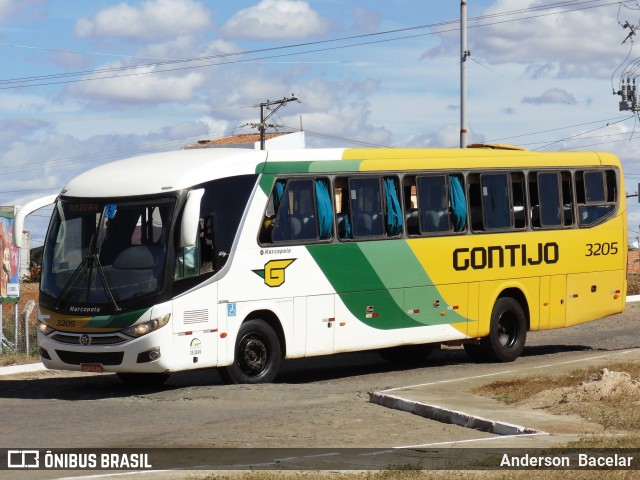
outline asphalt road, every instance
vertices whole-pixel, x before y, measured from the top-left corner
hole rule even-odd
[[[460,348],[447,348],[433,354],[429,363],[423,366],[400,365],[382,360],[375,352],[354,353],[285,362],[275,384],[254,386],[224,385],[214,369],[172,375],[163,388],[154,390],[132,389],[121,384],[115,375],[49,371],[25,373],[0,377],[0,449],[32,448],[43,449],[66,448],[146,448],[169,447],[200,448],[364,448],[378,450],[394,447],[482,438],[482,432],[436,422],[369,403],[369,392],[463,376],[469,372],[489,371],[503,366],[489,364],[475,365]],[[510,369],[575,358],[589,351],[611,352],[640,346],[640,303],[630,303],[624,314],[566,329],[530,333],[523,356],[511,365]],[[45,478],[57,478],[51,471]]]

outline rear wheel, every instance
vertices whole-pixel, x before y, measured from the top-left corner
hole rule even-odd
[[[227,383],[246,384],[268,383],[274,380],[277,374],[281,359],[281,347],[277,336],[273,329],[263,320],[253,319],[242,324],[239,331],[234,351],[234,363],[221,371],[221,376]]]
[[[495,304],[492,312],[489,335],[481,340],[482,349],[489,359],[499,362],[510,362],[516,360],[523,351],[526,339],[527,331],[527,326],[526,317],[521,306],[515,299],[508,297],[498,298]]]

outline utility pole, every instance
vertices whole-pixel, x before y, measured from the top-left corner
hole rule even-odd
[[[300,101],[292,94],[291,98],[285,98],[275,101],[267,101],[259,104],[260,110],[260,124],[248,124],[248,125],[259,129],[260,135],[260,150],[265,150],[265,132],[267,127],[275,128],[276,125],[266,123],[269,118],[278,110],[283,106],[287,105],[288,102],[293,101]],[[265,117],[265,109],[271,111]],[[277,105],[274,109],[270,108],[275,105]]]
[[[465,148],[467,144],[466,111],[466,98],[467,94],[466,89],[466,60],[471,54],[469,50],[467,50],[467,5],[466,0],[461,0],[460,9],[460,148]]]
[[[620,90],[616,92],[614,89],[613,94],[618,95],[621,97],[619,104],[619,111],[631,111],[637,115],[640,110],[640,103],[638,97],[636,82],[635,67],[632,69],[625,68],[622,73]],[[633,42],[633,38],[636,34],[636,30],[640,27],[639,25],[632,24],[627,21],[622,25],[623,29],[629,29],[629,33],[622,43],[623,44],[630,40]],[[625,81],[625,70],[626,72],[626,84]],[[635,65],[635,60],[631,65]]]

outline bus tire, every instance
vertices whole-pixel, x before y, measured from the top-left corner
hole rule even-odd
[[[525,314],[520,304],[514,299],[510,297],[502,297],[497,300],[493,308],[491,318],[489,335],[481,340],[481,345],[485,353],[489,359],[498,362],[511,362],[517,359],[523,351],[526,339],[527,331],[527,324]]]
[[[281,347],[277,336],[273,329],[264,321],[259,319],[254,319],[243,323],[239,330],[234,351],[234,363],[224,369],[224,373],[220,376],[228,383],[239,384],[248,384],[269,383],[273,381],[277,374],[281,359]]]
[[[164,384],[171,374],[165,373],[117,373],[118,378],[126,385],[132,387],[158,387]]]

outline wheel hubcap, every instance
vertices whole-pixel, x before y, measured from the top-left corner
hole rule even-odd
[[[267,348],[261,338],[248,336],[244,338],[240,345],[240,350],[243,369],[249,373],[254,374],[258,374],[264,370],[268,362]]]
[[[513,317],[509,314],[505,314],[500,317],[500,321],[498,323],[498,338],[501,345],[507,348],[512,348],[517,341],[518,335],[518,330],[517,325]]]

